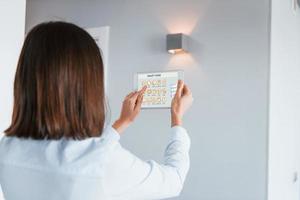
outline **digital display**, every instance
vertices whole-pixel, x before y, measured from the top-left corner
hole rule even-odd
[[[135,88],[139,90],[140,89],[144,86],[146,85],[147,87],[146,92],[145,90],[142,106],[142,108],[170,108],[172,100],[176,92],[177,88],[177,83],[179,79],[183,79],[183,71],[166,71],[164,72],[159,72],[141,73],[137,73],[135,76]]]

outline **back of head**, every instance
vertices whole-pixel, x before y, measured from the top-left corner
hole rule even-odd
[[[7,136],[12,136],[37,139],[56,139],[65,138],[82,139],[101,135],[105,119],[105,105],[103,64],[100,51],[97,45],[93,39],[87,32],[76,25],[64,22],[47,22],[35,26],[27,35],[19,58],[14,85],[14,104],[12,122],[10,126],[5,132]]]

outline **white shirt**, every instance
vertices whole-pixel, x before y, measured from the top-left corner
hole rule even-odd
[[[3,137],[0,142],[0,183],[6,200],[103,200],[160,199],[179,195],[189,168],[189,157],[190,139],[185,129],[179,126],[172,127],[169,141],[164,156],[164,164],[159,164],[154,161],[143,161],[122,147],[119,142],[120,136],[110,125],[103,132],[102,137],[96,137],[78,141],[68,139],[54,140],[42,140],[22,139],[14,137]]]

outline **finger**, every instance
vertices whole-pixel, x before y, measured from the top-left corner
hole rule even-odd
[[[134,92],[129,92],[131,93],[127,94],[125,98],[127,98]]]
[[[147,88],[147,86],[144,86],[141,90],[137,91],[139,92],[138,97],[139,98],[144,95],[145,92]]]
[[[140,109],[143,101],[143,95],[140,95],[137,100],[136,103],[135,111],[137,109]]]
[[[182,96],[182,92],[184,84],[182,80],[178,80],[177,86],[177,90],[175,96],[179,97]]]
[[[147,86],[146,85],[141,89],[139,91],[140,94],[144,94],[145,90],[146,92]]]
[[[134,91],[128,94],[125,98],[131,98],[134,94],[138,92],[138,93],[142,93],[140,92],[144,93],[146,91],[147,87],[146,85],[138,91]]]
[[[136,93],[138,92],[136,91],[134,91],[130,93],[126,96],[126,99],[130,98]]]
[[[139,96],[140,93],[137,91],[133,93],[129,98],[135,102],[136,101],[138,96]]]

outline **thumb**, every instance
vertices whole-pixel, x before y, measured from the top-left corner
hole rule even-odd
[[[144,92],[145,92],[147,87],[145,85],[139,92],[139,94],[137,98],[135,109],[140,109],[141,106],[143,101]]]
[[[175,96],[177,97],[181,97],[182,95],[183,90],[184,86],[184,84],[182,80],[178,80],[177,86],[177,90]]]
[[[141,109],[140,108],[143,102],[143,95],[140,95],[137,100],[135,108],[135,110],[137,109]]]

